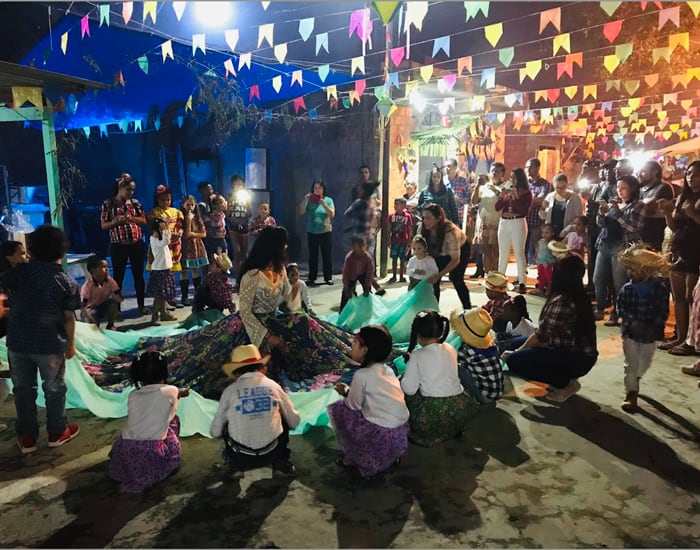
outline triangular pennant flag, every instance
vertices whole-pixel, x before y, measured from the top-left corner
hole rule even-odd
[[[197,50],[201,50],[201,52],[206,56],[206,43],[205,45],[206,38],[206,34],[194,34],[192,37],[192,52],[193,58],[196,54]]]
[[[623,22],[623,20],[618,20],[606,23],[603,28],[603,33],[606,39],[611,43],[613,43],[621,31]]]
[[[485,96],[481,95],[473,95],[471,103],[471,111],[483,111],[485,104]]]
[[[561,29],[561,8],[557,7],[541,12],[540,15],[539,34],[541,34],[550,22],[559,32]]]
[[[355,72],[358,71],[365,75],[365,60],[364,56],[359,56],[351,59],[351,76],[354,76]]]
[[[404,4],[405,8],[404,17],[404,33],[408,30],[411,24],[419,31],[421,31],[424,18],[427,14],[429,7],[427,1],[411,1]]]
[[[246,53],[240,54],[239,58],[238,67],[238,71],[240,71],[243,66],[246,66],[250,71],[252,59],[252,55],[251,51]]]
[[[105,23],[109,28],[110,24],[110,4],[101,4],[99,7],[99,24],[100,28]]]
[[[660,111],[657,111],[657,116],[659,120],[661,120],[666,119],[668,115],[667,111],[662,110],[658,110]]]
[[[432,76],[433,72],[433,65],[428,65],[420,67],[420,76],[427,84]]]
[[[472,56],[465,56],[467,57],[462,57],[458,59],[458,72],[457,74],[461,76],[464,69],[466,69],[471,75],[472,71]]]
[[[547,98],[550,103],[553,103],[557,101],[560,95],[560,89],[558,88],[554,88],[556,89],[551,89],[547,90]]]
[[[40,108],[43,106],[42,95],[42,89],[38,87],[22,87],[16,86],[11,88],[12,94],[13,108],[18,109],[28,102],[36,107]]]
[[[282,77],[281,75],[277,75],[272,78],[272,86],[276,93],[279,93],[282,87]]]
[[[178,21],[181,21],[187,2],[185,1],[174,1],[173,3],[172,1],[172,6]]]
[[[133,13],[133,1],[124,1],[122,4],[122,15],[125,25],[128,25]]]
[[[658,82],[659,78],[659,74],[657,73],[653,73],[655,74],[651,74],[645,75],[644,79],[646,84],[650,87],[654,87]]]
[[[624,63],[628,59],[631,54],[633,50],[633,43],[627,43],[616,46],[615,53],[616,57],[619,59],[620,63]]]
[[[86,126],[82,128],[87,139],[89,139],[90,138],[91,130],[90,126]]]
[[[525,67],[525,73],[530,79],[534,80],[541,70],[542,68],[542,59],[536,60],[526,62]]]
[[[666,47],[659,48],[653,48],[652,53],[652,60],[653,64],[657,63],[659,59],[663,58],[670,63],[671,52],[670,48]]]
[[[125,82],[122,71],[120,70],[115,73],[114,82],[114,86],[119,85],[124,86]]]
[[[700,13],[700,1],[689,1],[685,3],[689,6],[689,7],[693,13],[696,18],[697,18],[699,13]]]
[[[484,17],[488,18],[489,12],[489,1],[469,1],[464,1],[464,5],[466,12],[466,21],[468,22],[471,18],[475,18],[480,11]]]
[[[249,101],[253,101],[253,98],[258,98],[256,99],[260,100],[260,96],[259,87],[256,83],[256,85],[251,86],[249,90]],[[240,71],[240,66],[239,69]]]
[[[235,71],[232,59],[229,59],[224,62],[224,66],[226,71],[225,75],[228,79],[229,74],[234,77],[236,76],[236,71]]]
[[[686,89],[690,80],[690,76],[686,73],[681,75],[671,75],[672,88],[675,88],[679,83]]]
[[[689,108],[692,104],[693,100],[689,99],[690,100],[682,100],[680,103],[681,107],[685,110],[688,110]]]
[[[303,96],[301,97],[295,98],[293,101],[293,105],[295,113],[298,114],[299,110],[303,108],[304,109],[306,110],[305,102]]]
[[[138,58],[137,61],[140,68],[145,74],[148,74],[149,66],[148,58],[145,55]]]
[[[299,20],[299,27],[298,31],[303,41],[307,41],[313,31],[315,22],[315,17],[307,18]]]
[[[258,31],[258,37],[257,48],[260,48],[263,41],[266,41],[270,47],[273,47],[273,41],[274,23],[270,23],[268,24],[260,25]]]
[[[354,106],[355,102],[360,103],[361,101],[361,97],[356,91],[352,90],[350,91],[349,92],[349,98],[350,102],[349,106]]]
[[[575,64],[579,66],[579,68],[583,68],[583,52],[579,52],[571,54],[570,54],[566,56],[566,62],[571,64]]]
[[[288,50],[287,43],[282,43],[284,44],[279,44],[274,46],[273,52],[275,57],[280,64],[283,64],[286,58]]]
[[[405,92],[404,97],[408,99],[412,91],[416,89],[418,85],[418,81],[413,80],[411,81],[407,81],[405,84]]]
[[[398,67],[400,65],[404,58],[405,51],[403,46],[401,47],[394,48],[390,50],[390,57],[394,66]]]
[[[508,48],[503,48],[499,50],[499,60],[505,68],[509,67],[514,57],[514,47],[506,47]]]
[[[567,74],[571,77],[573,77],[573,64],[566,62],[558,62],[557,65],[557,80],[559,80],[563,74]]]
[[[366,88],[366,81],[365,79],[355,80],[355,91],[358,96],[361,96],[364,92]]]
[[[108,135],[107,125],[106,124],[102,124],[99,126],[100,132],[100,137],[107,137]]]
[[[583,98],[584,100],[589,96],[593,98],[593,99],[597,99],[597,85],[593,84],[594,85],[585,85],[583,88]]]
[[[447,75],[438,80],[438,89],[442,95],[443,94],[453,89],[456,83],[457,76],[453,74]],[[397,78],[398,80],[398,73],[394,73]]]
[[[634,94],[639,88],[640,84],[640,80],[626,80],[624,83],[625,88],[630,95]]]
[[[384,86],[377,86],[373,88],[374,97],[381,101],[385,96],[386,98],[386,90]]]
[[[235,53],[235,49],[239,40],[239,29],[230,29],[224,31],[225,40],[230,50]]]
[[[546,100],[546,90],[539,90],[534,92],[535,102],[536,103],[540,100]]]
[[[328,33],[324,32],[316,35],[316,46],[315,50],[317,56],[321,48],[325,49],[326,52],[329,53],[328,40]]]
[[[169,40],[161,44],[161,50],[163,62],[165,62],[166,58],[170,57],[173,61],[174,59],[172,44],[172,40]]]
[[[495,74],[496,72],[495,68],[487,68],[482,71],[480,85],[489,88],[495,88]]]
[[[157,10],[157,1],[143,1],[143,15],[142,20],[145,24],[147,18],[150,16],[153,24],[156,24]]]
[[[612,109],[612,101],[609,101],[601,103],[601,109],[604,111],[608,111],[609,113]],[[618,88],[617,88],[619,91],[619,81],[615,81],[618,83]]]
[[[496,46],[502,36],[503,32],[503,25],[500,21],[499,23],[492,24],[484,27],[484,33],[486,40],[490,43],[492,47]]]
[[[637,110],[643,103],[643,98],[631,98],[628,100],[628,104],[633,110]]]
[[[558,35],[553,38],[553,56],[556,56],[559,50],[562,49],[568,53],[570,53],[571,48],[570,43],[570,34],[568,33]]]
[[[398,8],[401,2],[395,1],[373,1],[372,5],[379,15],[383,25],[388,25],[392,19]]]
[[[435,58],[441,49],[448,58],[450,55],[450,41],[451,37],[448,35],[434,39],[434,44],[432,53],[431,57]]]
[[[573,99],[576,94],[577,94],[578,90],[578,86],[569,86],[564,88],[565,95],[571,99]]]
[[[64,55],[67,51],[68,39],[68,32],[66,32],[62,34],[61,39],[61,49]]]
[[[193,98],[191,94],[186,101],[185,110],[186,112],[191,111],[192,111],[192,104]]]
[[[659,15],[658,30],[662,29],[665,24],[670,21],[677,27],[681,26],[680,25],[680,7],[678,6],[667,8],[659,11]]]
[[[292,72],[291,78],[291,82],[290,86],[293,86],[296,82],[299,86],[303,87],[303,71],[300,69]]]
[[[321,82],[325,82],[326,79],[330,71],[330,66],[329,64],[326,64],[319,66],[317,70],[321,81]]]
[[[607,70],[612,74],[618,66],[619,66],[620,62],[619,58],[615,55],[606,55],[604,58],[604,65]]]
[[[688,75],[689,79],[689,81],[693,79],[694,78],[700,81],[700,67],[696,67],[694,68],[690,68],[686,70],[686,74]]]
[[[343,97],[342,100],[342,104],[344,108],[349,109],[351,106],[350,99],[352,98],[348,97]],[[350,94],[354,93],[351,90]]]
[[[399,80],[399,72],[393,72],[388,75],[387,83],[389,86],[393,86],[399,90],[400,85]],[[454,87],[454,83],[456,83],[456,75],[447,75],[445,78],[449,79],[445,82],[449,83],[450,80],[453,79],[452,87]]]
[[[621,3],[620,1],[600,1],[600,6],[606,13],[609,17],[613,15],[616,10],[617,10]]]
[[[669,49],[673,52],[677,46],[682,46],[687,52],[689,49],[689,33],[687,32],[681,33],[673,34],[669,36]]]
[[[314,109],[309,110],[308,115],[309,119],[311,120],[315,120],[319,118],[317,109],[316,108],[312,108]]]
[[[352,11],[350,16],[349,31],[349,37],[356,33],[363,43],[369,40],[373,31],[373,23],[371,19],[371,13],[369,8],[366,8]]]
[[[595,104],[591,103],[592,104],[586,104],[583,106],[583,110],[585,113],[590,115],[593,111],[595,107]]]
[[[86,15],[85,16],[81,18],[81,40],[87,34],[88,37],[90,37],[89,21],[89,17],[90,16]]]
[[[125,120],[121,120],[118,125],[122,133],[127,133],[129,125],[129,122]]]
[[[336,100],[338,99],[337,90],[337,86],[333,85],[326,88],[327,95],[327,99],[329,99],[333,96]]]
[[[515,103],[517,99],[517,95],[514,93],[510,93],[512,94],[508,94],[503,97],[504,101],[509,108],[512,108]]]
[[[663,94],[663,100],[662,104],[665,105],[670,103],[675,104],[677,104],[678,97],[678,93],[666,93],[668,94]]]

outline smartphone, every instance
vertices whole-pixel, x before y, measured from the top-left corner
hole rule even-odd
[[[313,192],[309,200],[313,203],[315,204],[319,204],[321,199],[320,195],[317,194]]]

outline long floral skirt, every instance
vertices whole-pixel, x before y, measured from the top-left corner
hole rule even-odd
[[[165,440],[125,440],[120,436],[113,446],[109,454],[110,459],[108,471],[111,478],[119,482],[121,491],[129,493],[139,493],[165,479],[179,468],[181,457],[181,449],[178,437],[180,425],[178,417],[174,417],[170,424]]]
[[[331,424],[336,433],[336,437],[345,457],[355,465],[363,476],[370,477],[386,470],[405,453],[408,447],[408,436],[409,428],[408,423],[395,428],[386,428],[370,422],[365,419],[361,411],[352,410],[346,406],[343,399],[330,404],[327,408]]]
[[[466,392],[450,397],[424,397],[418,393],[412,396],[405,396],[406,404],[410,412],[410,429],[409,440],[421,446],[430,447],[455,437],[463,430],[477,411],[478,405]]]

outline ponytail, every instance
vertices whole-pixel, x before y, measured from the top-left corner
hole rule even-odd
[[[512,302],[519,316],[528,320],[531,320],[527,308],[527,303],[525,299],[522,295],[518,295],[512,298]]]
[[[436,338],[439,343],[444,343],[450,331],[450,325],[448,319],[437,312],[433,310],[423,310],[417,314],[412,323],[409,346],[406,352],[402,356],[406,363],[410,358],[410,354],[416,348],[418,337],[427,338]]]

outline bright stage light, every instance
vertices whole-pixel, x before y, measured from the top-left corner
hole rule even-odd
[[[629,160],[635,174],[639,172],[643,167],[645,163],[651,159],[650,153],[641,150],[629,152],[626,157]]]
[[[412,106],[416,108],[419,112],[423,112],[426,106],[426,100],[415,90],[409,94],[409,101]]]
[[[226,26],[230,21],[233,12],[231,3],[224,1],[199,1],[194,2],[195,14],[199,23],[208,28],[221,28]]]

